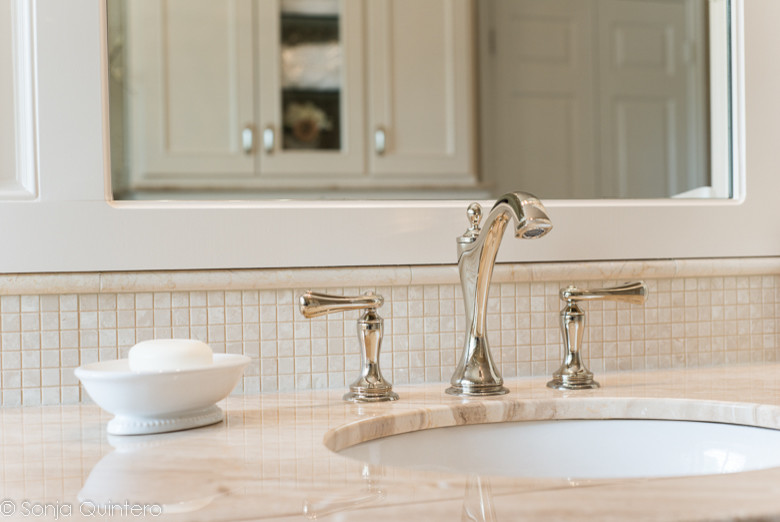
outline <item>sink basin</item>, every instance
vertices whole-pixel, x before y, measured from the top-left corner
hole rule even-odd
[[[468,425],[430,429],[386,437],[363,443],[341,450],[340,454],[373,464],[413,468],[419,470],[519,477],[589,479],[688,476],[743,472],[780,466],[780,431],[756,427],[705,422],[654,420],[551,420]]]

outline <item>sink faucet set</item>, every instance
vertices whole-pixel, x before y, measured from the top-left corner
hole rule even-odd
[[[471,204],[466,212],[471,226],[457,239],[458,265],[465,307],[467,329],[463,351],[446,392],[451,395],[469,397],[501,395],[509,392],[492,358],[487,337],[487,310],[490,284],[497,254],[507,225],[513,221],[515,238],[536,239],[545,235],[553,228],[543,204],[534,195],[518,192],[505,194],[497,200],[481,227],[482,208],[476,203]],[[398,395],[392,391],[392,385],[383,378],[379,366],[379,354],[382,338],[382,319],[376,311],[383,304],[383,298],[372,293],[351,297],[326,295],[309,291],[300,297],[300,312],[308,318],[335,312],[354,310],[365,311],[358,320],[358,334],[361,345],[361,376],[350,385],[350,392],[344,396],[344,400],[356,402],[373,402],[398,400]],[[647,286],[642,282],[635,282],[616,287],[591,290],[584,290],[571,286],[561,290],[560,297],[565,303],[561,316],[564,356],[563,363],[546,385],[551,388],[567,390],[590,389],[600,387],[582,359],[581,351],[585,322],[585,314],[577,303],[584,301],[607,300],[637,304],[643,304],[647,296]]]

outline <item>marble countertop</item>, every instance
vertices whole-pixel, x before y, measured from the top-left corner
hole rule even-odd
[[[780,469],[698,477],[580,481],[473,476],[368,465],[337,455],[331,451],[368,439],[422,428],[501,421],[558,418],[643,418],[715,421],[780,428],[780,363],[692,370],[655,371],[599,375],[601,390],[564,392],[546,389],[544,379],[509,380],[510,395],[495,398],[463,400],[444,394],[445,384],[397,387],[400,402],[362,405],[341,402],[342,390],[231,397],[221,404],[227,415],[224,423],[188,431],[148,436],[110,437],[104,430],[110,416],[93,405],[11,408],[0,410],[0,520],[105,520],[138,518],[145,510],[148,518],[180,520],[442,520],[712,520],[780,520]]]

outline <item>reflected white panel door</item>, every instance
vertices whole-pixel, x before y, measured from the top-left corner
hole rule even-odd
[[[493,115],[492,140],[485,144],[486,153],[494,155],[493,171],[497,188],[502,191],[523,189],[544,198],[595,197],[598,193],[595,153],[598,135],[593,132],[595,126],[593,67],[594,63],[593,0],[494,0],[492,17],[495,40],[490,73],[494,79],[482,83],[492,91],[483,93],[483,100]]]
[[[243,139],[250,137],[243,131],[248,127],[254,131],[252,9],[251,0],[131,0],[127,2],[128,60],[127,92],[130,131],[128,138],[131,178],[136,188],[148,181],[205,175],[232,176],[252,176],[254,171],[253,145]]]
[[[37,194],[36,156],[35,143],[35,120],[33,96],[34,90],[32,67],[33,62],[32,43],[32,0],[0,0],[0,199],[33,199]]]
[[[372,0],[366,3],[368,24],[369,128],[370,143],[369,170],[375,176],[433,176],[450,175],[449,179],[474,180],[474,79],[473,52],[474,32],[471,1],[467,0]]]
[[[0,0],[0,184],[5,184],[10,180],[14,180],[16,175],[16,149],[14,105],[14,71],[12,29],[12,0]]]
[[[706,96],[698,69],[703,68],[692,42],[697,41],[694,33],[704,20],[704,2],[699,0],[598,0],[600,83],[599,87],[602,127],[602,183],[608,194],[623,197],[668,197],[709,183],[703,143],[704,125],[702,114]]]

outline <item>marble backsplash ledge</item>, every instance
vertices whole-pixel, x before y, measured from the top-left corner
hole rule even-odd
[[[267,269],[241,269],[162,271],[64,273],[0,274],[0,295],[27,295],[180,291],[243,290],[262,290],[315,287],[319,288],[448,284],[458,284],[458,268],[454,265],[441,265]],[[780,274],[780,257],[755,257],[751,258],[685,259],[570,262],[550,263],[498,263],[494,269],[493,283],[518,282],[551,282],[570,279],[580,281],[706,277],[711,276],[742,276]]]
[[[359,370],[358,342],[355,332],[356,313],[306,320],[297,311],[297,296],[308,287],[343,294],[374,290],[387,298],[380,312],[386,321],[381,363],[385,376],[395,384],[448,381],[460,351],[465,328],[457,269],[453,266],[402,267],[11,275],[0,276],[0,390],[3,405],[70,404],[85,399],[72,372],[81,364],[124,357],[133,343],[152,338],[189,337],[208,342],[217,353],[244,353],[253,359],[236,393],[347,387]],[[681,260],[497,265],[489,305],[489,339],[503,376],[547,376],[559,366],[561,357],[558,289],[572,282],[588,287],[615,284],[631,279],[646,279],[651,294],[643,307],[609,303],[587,303],[586,355],[593,372],[705,366],[776,361],[778,348],[778,300],[780,296],[780,258]]]

